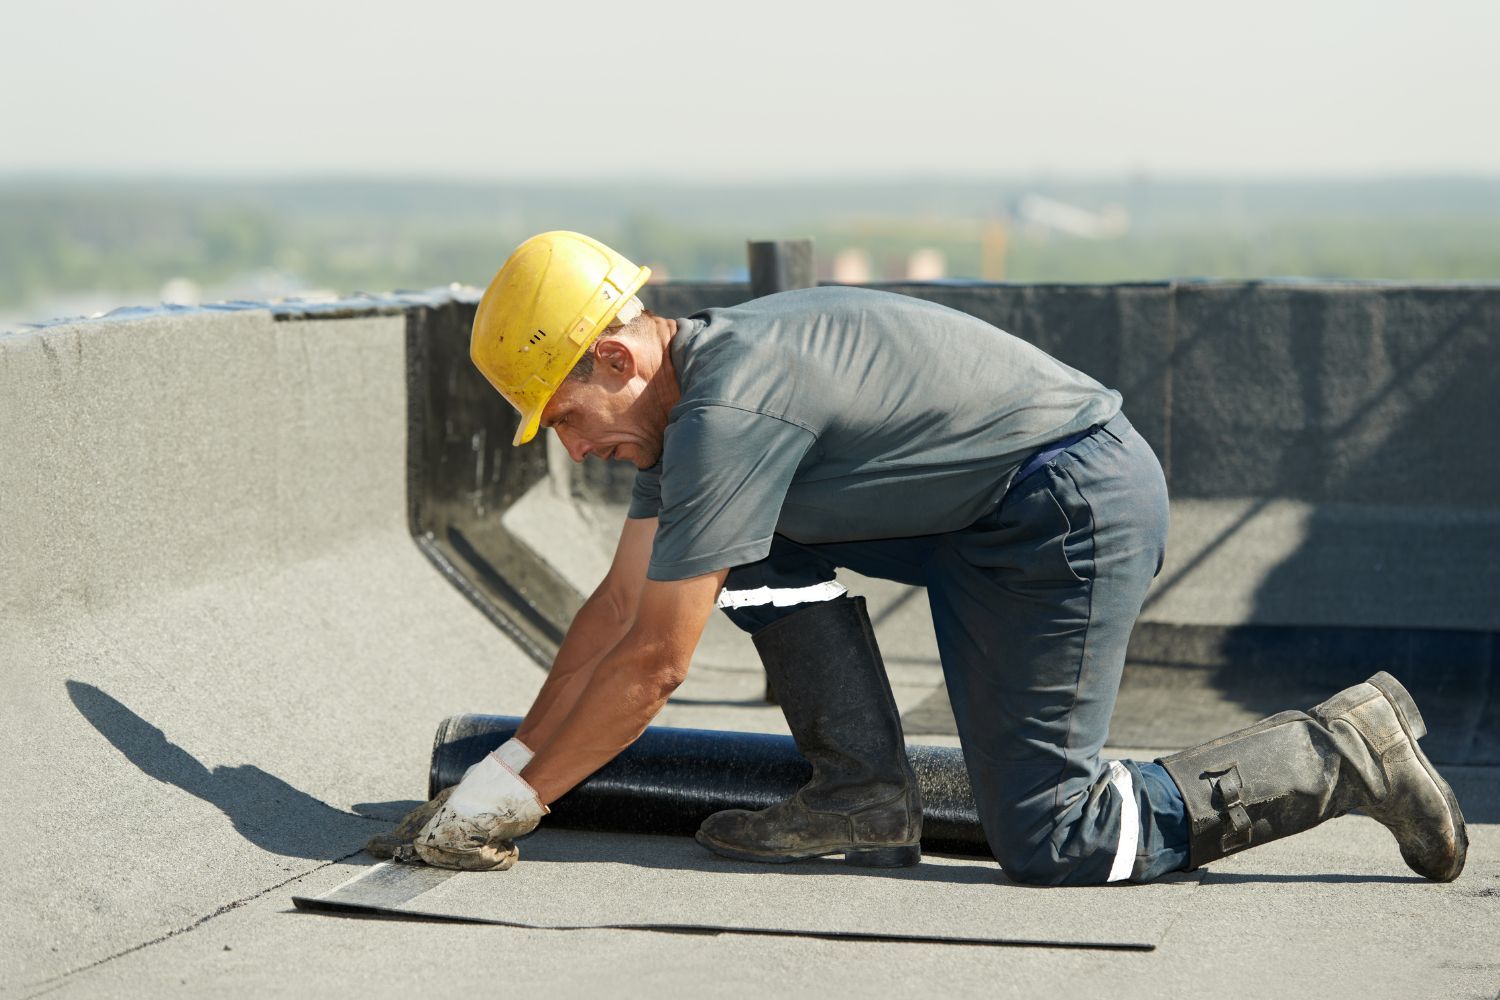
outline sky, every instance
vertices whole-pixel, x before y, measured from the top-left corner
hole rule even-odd
[[[0,1],[0,174],[113,174],[241,176],[355,175],[514,179],[664,178],[718,182],[844,177],[1033,175],[1340,176],[1500,173],[1499,2],[1307,0],[1232,4],[1178,1],[1113,3],[922,0],[905,4],[756,0],[747,3],[458,0],[327,2],[320,0]]]

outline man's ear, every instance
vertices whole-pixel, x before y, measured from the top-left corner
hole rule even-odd
[[[628,344],[618,338],[602,338],[596,343],[595,354],[598,363],[613,377],[627,380],[636,374],[636,361]]]

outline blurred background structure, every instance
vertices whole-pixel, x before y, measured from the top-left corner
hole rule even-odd
[[[1142,175],[1111,181],[1022,178],[769,182],[717,185],[702,182],[375,180],[200,180],[13,177],[0,179],[0,316],[12,323],[94,313],[125,304],[183,303],[425,288],[457,282],[483,287],[513,246],[537,231],[566,227],[593,234],[652,266],[659,280],[745,281],[745,239],[806,234],[817,241],[820,279],[840,282],[974,280],[1023,282],[1112,282],[1204,277],[1235,279],[1281,276],[1438,281],[1500,279],[1500,177],[1309,180],[1156,179]]]
[[[1432,281],[1500,279],[1500,148],[1490,127],[1500,76],[1489,42],[1500,35],[1500,7],[1471,0],[1426,5],[1271,2],[1245,13],[1168,0],[1140,12],[1069,4],[973,6],[938,0],[902,17],[769,0],[751,18],[666,0],[621,15],[599,3],[503,6],[466,0],[412,6],[377,0],[352,17],[340,3],[281,0],[206,8],[181,0],[145,0],[127,7],[74,2],[21,6],[5,15],[6,84],[0,103],[0,326],[92,313],[118,306],[485,284],[511,247],[536,230],[574,227],[653,265],[662,280],[743,280],[745,239],[815,237],[822,280],[1084,282],[1284,276]]]

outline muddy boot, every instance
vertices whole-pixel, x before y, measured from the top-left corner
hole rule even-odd
[[[456,785],[441,791],[436,797],[411,811],[399,821],[393,831],[376,835],[367,842],[365,850],[376,858],[390,859],[396,856],[401,848],[411,848],[415,838],[445,802]]]
[[[921,804],[915,777],[906,755],[899,717],[862,598],[840,598],[804,608],[758,631],[753,638],[799,750],[812,766],[812,779],[790,799],[762,811],[730,810],[710,815],[697,834],[698,841],[716,853],[736,859],[779,863],[841,853],[848,864],[878,867],[908,866],[920,862]]]
[[[1467,845],[1465,822],[1453,792],[1416,743],[1426,732],[1425,724],[1407,690],[1389,674],[1381,671],[1364,683],[1348,688],[1308,712],[1284,712],[1233,734],[1160,760],[1183,794],[1190,826],[1190,868],[1309,828],[1358,807],[1391,830],[1409,867],[1426,878],[1444,882],[1454,880],[1464,867]]]

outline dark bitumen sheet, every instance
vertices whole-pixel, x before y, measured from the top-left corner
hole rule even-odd
[[[652,726],[626,750],[554,804],[548,826],[587,830],[692,836],[706,817],[723,809],[762,809],[792,795],[810,777],[810,767],[787,736]],[[990,858],[990,850],[978,818],[961,750],[949,747],[907,746],[921,791],[924,811],[923,849]],[[511,736],[521,720],[510,716],[464,715],[444,719],[436,733],[429,777],[429,797],[460,780],[466,769]]]

